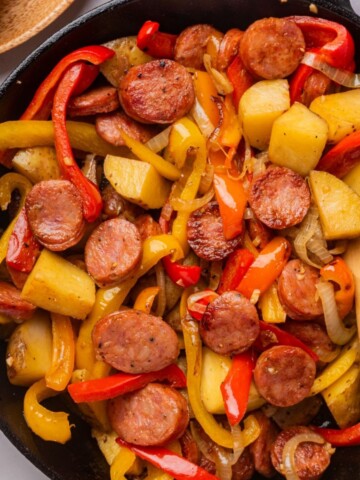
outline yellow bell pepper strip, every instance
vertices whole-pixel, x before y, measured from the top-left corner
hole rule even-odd
[[[71,321],[69,317],[53,313],[51,314],[52,326],[53,345],[52,364],[50,370],[46,373],[45,380],[47,387],[57,391],[65,390],[71,378],[74,369],[75,347],[74,333]]]
[[[339,315],[343,319],[350,312],[354,304],[355,290],[355,282],[351,271],[345,262],[341,257],[336,257],[334,260],[320,269],[320,275],[324,280],[336,283],[338,289],[335,290],[335,299]]]
[[[209,140],[211,146],[216,147],[230,147],[234,155],[242,137],[242,130],[238,115],[235,109],[230,95],[227,95],[224,100],[215,97],[215,103],[219,111],[219,122]]]
[[[110,480],[127,480],[125,475],[132,466],[136,459],[136,455],[129,449],[123,446],[122,446],[120,451],[115,458],[111,464],[110,469]]]
[[[134,309],[143,311],[144,312],[149,314],[151,311],[152,306],[156,296],[159,292],[160,291],[160,287],[148,287],[141,291],[137,297],[133,306]]]
[[[260,294],[266,291],[281,273],[291,253],[291,247],[289,242],[283,237],[274,237],[264,248],[252,264],[239,284],[235,289],[250,299],[255,294]]]
[[[261,311],[263,320],[268,323],[284,323],[286,320],[286,313],[279,299],[277,287],[275,282],[261,295],[259,301],[258,306]]]
[[[196,70],[193,76],[193,81],[195,92],[196,97],[207,115],[214,126],[218,125],[220,117],[218,109],[214,101],[214,98],[219,98],[217,91],[213,82],[210,75],[207,72]]]
[[[174,181],[179,179],[181,174],[180,170],[172,164],[163,159],[161,156],[155,153],[143,144],[129,136],[124,130],[121,130],[121,135],[126,145],[131,151],[135,155],[141,160],[146,162],[150,164],[157,170],[159,174],[168,179]]]
[[[17,121],[8,121],[0,124],[0,149],[15,148],[23,148],[41,146],[54,146],[54,129],[52,121],[32,120],[19,120]],[[116,147],[110,144],[97,135],[96,131],[94,126],[85,122],[67,121],[66,126],[71,146],[75,149],[86,152],[90,152],[102,156],[111,155],[124,156],[125,150],[121,147]]]
[[[58,394],[58,393],[46,386],[44,378],[33,384],[27,391],[24,398],[24,416],[28,426],[34,433],[44,440],[48,441],[52,441],[63,444],[70,440],[71,436],[70,425],[68,419],[68,415],[64,412],[53,412],[47,409],[40,404],[42,401]]]
[[[0,264],[6,257],[9,240],[15,225],[20,212],[24,206],[26,194],[31,190],[32,186],[31,182],[25,177],[17,173],[11,173],[4,174],[0,179],[0,207],[2,211],[6,210],[11,200],[12,193],[16,188],[19,192],[20,196],[20,200],[17,214],[5,231],[2,235],[0,241]]]
[[[240,180],[236,180],[230,177],[227,172],[223,173],[218,172],[214,174],[214,179],[215,195],[218,203],[223,224],[223,229],[225,240],[231,240],[240,234],[243,229],[243,217],[247,201],[247,197],[242,183]]]

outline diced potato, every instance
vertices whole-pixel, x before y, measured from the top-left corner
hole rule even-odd
[[[269,148],[269,158],[275,164],[289,168],[304,176],[308,175],[310,171],[315,167],[320,159],[327,141],[328,129],[327,123],[320,117],[312,112],[305,106],[299,103],[294,103],[291,108],[274,121],[273,127],[271,133]]]
[[[44,312],[38,311],[32,317],[16,327],[9,340],[6,356],[7,372],[10,383],[20,386],[29,386],[44,377],[51,366],[52,360],[52,335],[51,322],[48,315]]]
[[[171,184],[160,175],[153,166],[148,163],[142,161],[109,155],[107,155],[104,162],[104,174],[115,190],[124,198],[133,203],[137,204],[146,209],[154,209],[161,208],[164,204],[170,193]]]
[[[261,311],[263,320],[268,323],[284,323],[286,320],[286,313],[280,301],[277,288],[276,283],[273,283],[264,293],[260,295],[258,306]]]
[[[239,108],[239,113],[243,126],[244,134],[249,141],[251,146],[261,150],[266,150],[269,145],[271,132],[274,121],[290,107],[289,86],[287,80],[283,79],[265,80],[257,82],[244,93],[240,101]]]
[[[346,136],[360,129],[360,89],[354,89],[349,91],[320,96],[313,100],[310,106],[310,110],[319,115],[326,121],[329,127],[328,141],[332,143],[337,143]]]
[[[322,392],[322,395],[327,405],[335,420],[340,428],[345,428],[356,423],[360,420],[360,374],[359,365],[355,364],[338,380],[333,384]]]
[[[34,184],[43,180],[56,179],[60,178],[60,171],[56,155],[55,149],[51,147],[42,146],[44,147],[33,147],[19,150],[15,155],[12,162],[15,170],[26,177]]]
[[[90,312],[95,302],[95,284],[88,274],[79,268],[58,255],[45,249],[44,249],[40,255],[22,290],[21,297],[39,307],[49,311],[73,317],[79,319],[85,319]]]
[[[343,258],[350,269],[353,275],[354,280],[355,284],[355,304],[356,316],[358,331],[358,335],[360,335],[360,258],[359,254],[360,250],[360,238],[352,240],[348,243],[348,246]]]
[[[360,195],[360,164],[356,166],[349,172],[349,173],[342,178],[342,182],[343,181],[348,185],[359,195]]]
[[[222,396],[220,388],[222,382],[224,381],[229,370],[232,362],[230,357],[217,354],[205,346],[203,349],[203,362],[201,378],[201,397],[204,405],[207,411],[213,414],[224,414],[225,410]],[[253,382],[250,389],[248,406],[247,410],[250,411],[261,407],[266,402],[259,394]]]
[[[138,48],[136,44],[136,36],[127,36],[129,37],[124,37],[113,40],[104,44],[107,47],[115,51],[115,55],[101,65],[100,70],[105,77],[113,86],[118,87],[120,78],[133,66],[142,64],[152,60],[152,57],[148,55]]]
[[[343,181],[328,173],[314,170],[310,172],[310,186],[316,204],[319,210],[320,219],[324,235],[327,240],[332,240],[346,238],[352,238],[360,236],[360,197],[347,185]]]

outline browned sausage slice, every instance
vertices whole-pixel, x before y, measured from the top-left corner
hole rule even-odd
[[[100,115],[96,117],[95,127],[98,134],[101,137],[106,141],[116,146],[124,146],[125,143],[121,135],[121,129],[131,137],[143,143],[145,143],[156,134],[153,126],[145,125],[135,121],[123,112],[116,112],[108,115]]]
[[[298,259],[293,259],[286,264],[278,280],[278,290],[279,298],[288,316],[294,320],[311,320],[320,318],[323,314],[323,310],[321,302],[317,293],[316,285],[320,279],[319,271],[313,267],[306,264]]]
[[[164,445],[179,438],[185,431],[189,421],[189,412],[186,399],[175,389],[158,383],[151,383],[140,390],[127,394],[118,397],[109,401],[108,406],[109,419],[114,431],[124,440],[130,443],[142,446],[157,446]]]
[[[124,77],[120,80],[120,101],[123,108],[130,117],[138,121],[145,123],[165,124],[173,122],[187,114],[194,102],[195,96],[192,80],[185,67],[174,61],[162,59],[148,62],[144,64],[132,67]]]
[[[257,78],[270,79],[286,78],[296,70],[305,52],[305,42],[304,37],[299,27],[292,20],[281,18],[266,18],[255,21],[247,28],[241,40],[240,47],[240,55],[247,70]]]
[[[67,112],[70,117],[87,116],[111,112],[119,108],[120,104],[117,89],[111,86],[103,86],[89,91],[78,96],[71,98],[67,108]]]
[[[140,234],[142,241],[146,240],[148,237],[163,234],[159,223],[154,220],[151,216],[147,214],[143,214],[136,218],[134,222]]]
[[[63,251],[78,243],[84,234],[85,222],[83,215],[82,201],[77,189],[72,183],[67,180],[47,180],[36,183],[26,198],[25,208],[31,230],[38,241],[44,246],[50,250],[55,251]]]
[[[21,291],[16,288],[12,285],[5,282],[0,282],[0,313],[6,315],[19,321],[25,320],[31,317],[34,312],[36,308],[33,304],[21,298]]]
[[[270,228],[275,229],[284,229],[295,225],[301,222],[304,218],[310,206],[311,197],[309,188],[305,180],[297,173],[285,167],[274,167],[269,168],[252,183],[249,196],[249,203],[257,218]]]
[[[87,241],[85,248],[85,261],[88,273],[93,277],[97,285],[101,287],[114,285],[126,279],[138,266],[141,260],[142,252],[142,245],[140,235],[136,227],[129,221],[120,217],[116,217],[105,221],[98,226],[93,232]]]
[[[256,440],[249,446],[250,452],[254,462],[255,470],[266,478],[272,478],[276,472],[275,471],[271,461],[271,448],[279,432],[279,429],[275,423],[263,413],[260,410],[253,413],[260,426],[260,433]]]
[[[316,367],[315,363],[309,355],[301,348],[289,346],[276,346],[267,350],[261,354],[257,361],[254,373],[254,380],[259,392],[270,404],[281,407],[286,407],[297,404],[309,394],[315,378],[316,371]]]
[[[200,334],[205,344],[214,351],[219,354],[228,355],[240,353],[248,349],[256,339],[259,333],[259,318],[255,306],[246,298],[237,292],[233,291],[229,291],[224,293],[211,302],[207,307],[200,324]]]
[[[319,479],[329,465],[332,452],[330,448],[329,444],[319,444],[312,442],[302,442],[297,448],[295,452],[295,460],[296,472],[300,480],[315,480]],[[272,447],[271,454],[272,462],[275,468],[279,473],[284,474],[283,459],[283,450],[286,443],[288,441],[296,435],[301,434],[312,433],[312,430],[304,426],[294,426],[286,429],[281,432],[276,439]]]
[[[225,239],[223,231],[223,224],[218,205],[216,201],[212,201],[203,207],[193,212],[190,216],[187,225],[187,238],[190,246],[199,257],[209,261],[219,261],[224,259],[238,247],[242,240],[240,236],[230,240]]]
[[[306,80],[304,86],[303,92],[301,96],[301,100],[304,105],[309,106],[314,99],[322,95],[332,93],[334,90],[334,84],[326,75],[321,72],[314,71],[310,75]]]
[[[218,53],[217,58],[217,69],[221,71],[227,69],[227,68],[238,53],[241,40],[244,32],[236,28],[234,28],[227,31],[224,36],[220,44]]]
[[[93,331],[93,341],[97,357],[118,370],[129,373],[142,373],[160,370],[174,362],[179,354],[179,345],[178,338],[174,330],[160,318],[137,310],[129,310],[112,313],[98,321]]]
[[[204,71],[203,56],[206,52],[206,47],[211,36],[220,37],[221,33],[208,24],[197,24],[186,28],[181,32],[176,41],[174,55],[175,60],[186,67],[188,67]]]

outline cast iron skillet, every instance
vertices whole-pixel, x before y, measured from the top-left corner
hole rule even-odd
[[[150,19],[159,21],[163,30],[176,33],[185,27],[197,23],[209,23],[224,31],[232,27],[244,28],[254,20],[265,16],[309,15],[310,0],[288,0],[283,3],[279,0],[113,0],[76,20],[49,39],[22,63],[4,83],[0,88],[0,121],[18,118],[31,98],[36,87],[61,57],[74,49],[84,45],[97,44],[115,38],[135,33],[144,21]],[[109,476],[109,469],[90,434],[90,429],[74,411],[69,420],[77,426],[72,431],[72,440],[63,446],[50,442],[44,442],[30,432],[25,423],[22,412],[22,405],[24,389],[11,386],[6,379],[4,344],[0,344],[0,428],[13,444],[32,462],[52,480],[106,480]],[[323,480],[360,480],[360,448],[338,449],[332,460],[331,466],[323,476]],[[350,29],[356,39],[360,39],[360,18],[353,13],[348,0],[316,0],[319,16],[340,22]],[[65,397],[57,407],[68,409],[69,405]],[[360,44],[358,50],[358,65],[360,65]]]

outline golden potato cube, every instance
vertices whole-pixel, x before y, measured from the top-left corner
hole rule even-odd
[[[51,147],[42,146],[44,147],[33,147],[19,150],[15,155],[12,161],[14,170],[23,175],[35,184],[43,180],[56,179],[60,178],[60,170],[57,159],[55,149]]]
[[[355,89],[344,92],[320,96],[313,100],[310,106],[310,110],[319,115],[328,123],[329,128],[328,141],[331,143],[337,143],[346,136],[355,131],[360,129],[360,89]]]
[[[146,162],[111,155],[107,155],[104,162],[104,174],[115,190],[125,199],[146,209],[157,209],[162,207],[170,194],[171,183],[162,177],[153,166]]]
[[[10,383],[20,386],[29,386],[44,377],[51,366],[52,360],[52,330],[50,318],[45,312],[37,311],[32,317],[16,327],[11,336],[8,343],[6,356],[7,372]]]
[[[327,172],[312,170],[309,177],[311,190],[316,204],[319,210],[320,219],[324,235],[327,240],[332,240],[346,238],[352,238],[360,236],[360,197],[347,185],[341,180]]]
[[[95,302],[95,284],[88,274],[73,264],[56,254],[45,249],[41,253],[22,290],[21,297],[39,307],[49,311],[73,317],[79,319],[85,319],[90,312]]]
[[[239,104],[239,114],[242,122],[244,134],[252,147],[262,150],[266,150],[269,145],[271,132],[274,121],[290,107],[289,86],[287,80],[281,79],[275,80],[265,80],[257,82],[244,93]]]
[[[294,103],[291,108],[275,120],[273,126],[270,139],[269,150],[269,158],[275,164],[289,168],[304,176],[308,175],[310,171],[315,167],[320,159],[327,141],[328,131],[327,123],[320,117],[312,112],[305,106],[299,103]]]

